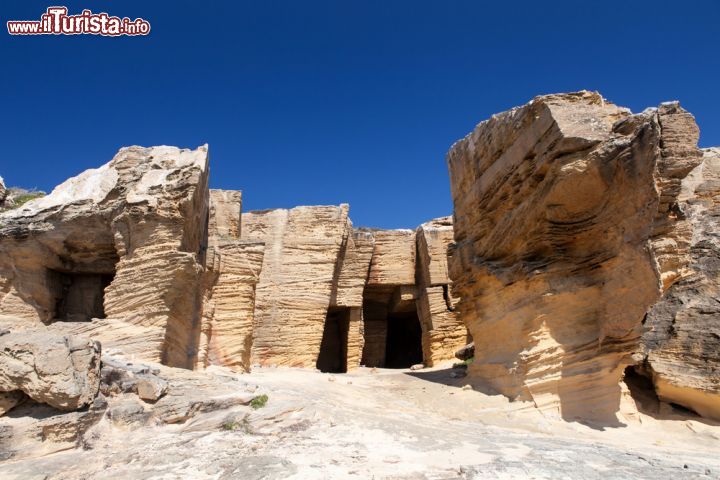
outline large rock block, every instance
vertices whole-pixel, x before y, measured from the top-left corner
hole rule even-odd
[[[176,366],[190,367],[194,363],[199,333],[201,299],[198,284],[203,268],[207,237],[208,195],[207,180],[207,146],[192,150],[161,146],[152,148],[130,147],[121,149],[111,161],[99,168],[88,170],[56,187],[50,195],[27,203],[19,208],[0,214],[0,307],[0,313],[20,318],[27,324],[60,320],[74,322],[109,317],[147,331],[161,330],[163,339],[162,343],[148,342],[145,350],[137,353],[144,359],[164,362]]]
[[[337,265],[337,270],[331,298],[331,306],[344,307],[361,307],[363,300],[363,292],[366,285],[375,243],[375,238],[371,232],[353,230],[349,227]]]
[[[417,247],[417,309],[423,332],[422,340],[424,364],[430,366],[455,359],[455,351],[469,343],[467,329],[455,310],[457,299],[452,297],[451,282],[448,273],[448,249],[453,239],[453,226],[451,217],[441,217],[422,224],[416,229]]]
[[[240,239],[241,226],[242,195],[240,191],[211,189],[209,193],[210,197],[210,209],[208,235],[210,240],[215,239],[219,241],[223,240]]]
[[[240,191],[220,190],[210,190],[210,209],[206,268],[201,289],[203,297],[202,323],[198,351],[197,366],[222,365],[238,371],[248,371],[250,367],[250,358],[253,335],[253,325],[256,285],[259,281],[264,251],[264,243],[241,241],[241,195]]]
[[[452,147],[448,155],[454,209],[455,247],[451,256],[450,274],[459,303],[458,312],[475,340],[475,361],[470,368],[470,375],[482,379],[510,398],[532,400],[541,408],[558,411],[565,419],[588,418],[614,422],[621,395],[619,383],[633,352],[638,351],[642,317],[681,273],[689,258],[679,246],[689,243],[689,233],[676,209],[681,179],[701,161],[696,145],[698,131],[691,116],[674,103],[634,115],[589,92],[538,97],[527,105],[493,116]]]
[[[314,368],[319,355],[325,322],[332,294],[341,249],[351,227],[348,218],[348,205],[331,206],[298,207],[288,210],[283,209],[242,213],[242,240],[265,243],[265,248],[259,281],[256,287],[252,355],[252,362],[267,365],[278,365]]]
[[[207,264],[208,274],[212,276],[204,301],[203,316],[203,327],[201,336],[199,360],[202,366],[215,365],[223,365],[237,371],[249,371],[254,330],[253,326],[256,286],[260,278],[265,246],[261,243],[250,243],[237,240],[222,240],[212,247]]]
[[[417,266],[419,283],[427,287],[441,285],[447,285],[451,283],[448,273],[448,248],[453,240],[453,230],[452,217],[441,217],[422,224],[416,229],[417,247]]]
[[[375,243],[367,285],[372,286],[388,286],[415,285],[416,241],[414,230],[375,230],[373,234]]]
[[[692,231],[691,242],[689,248],[691,260],[684,274],[677,282],[670,287],[663,299],[650,310],[645,321],[646,332],[642,336],[643,344],[644,369],[651,375],[658,395],[663,400],[682,405],[695,411],[704,416],[720,420],[720,304],[720,240],[717,235],[720,230],[720,149],[708,149],[705,153],[703,162],[691,172],[683,182],[680,197],[679,211],[688,218]]]
[[[47,332],[14,332],[0,335],[0,392],[8,392],[21,391],[34,400],[62,410],[76,410],[90,404],[98,393],[100,378],[100,343],[76,336],[64,336]]]

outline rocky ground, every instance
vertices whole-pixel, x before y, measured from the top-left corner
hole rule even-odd
[[[199,478],[205,479],[346,478],[444,479],[463,478],[603,478],[720,478],[720,425],[657,403],[649,395],[641,405],[641,413],[626,414],[616,426],[587,425],[550,418],[522,402],[511,403],[479,385],[470,390],[464,378],[452,378],[450,369],[427,369],[418,371],[361,369],[353,374],[332,375],[303,370],[257,369],[253,374],[239,375],[214,367],[207,372],[182,372],[162,367],[158,375],[169,379],[168,395],[145,409],[156,413],[153,423],[135,398],[108,395],[109,406],[103,418],[83,436],[79,447],[51,453],[37,448],[18,449],[13,456],[0,464],[0,479],[51,479],[118,478],[149,479]],[[0,432],[19,428],[19,424],[40,421],[42,406],[17,408],[0,420]],[[264,393],[270,398],[265,406],[254,409],[248,400]],[[0,442],[0,450],[13,444]]]

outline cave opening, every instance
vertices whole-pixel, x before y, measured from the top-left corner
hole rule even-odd
[[[417,311],[413,311],[389,315],[387,322],[387,330],[385,368],[408,368],[415,364],[419,364],[423,362],[422,342],[422,331]]]
[[[327,312],[320,351],[316,366],[321,372],[330,373],[343,373],[347,372],[347,360],[348,338],[350,315],[350,308],[332,307]]]
[[[52,270],[48,270],[49,282],[55,301],[54,321],[86,322],[96,318],[105,318],[104,305],[105,290],[110,284],[114,277],[114,273],[83,273]]]
[[[628,388],[631,396],[635,401],[638,407],[642,411],[658,411],[660,401],[657,395],[650,375],[645,370],[641,364],[636,366],[627,366],[624,371],[623,380]]]
[[[413,294],[408,296],[408,290],[398,287],[389,288],[366,288],[363,305],[364,337],[364,346],[361,364],[367,367],[390,368],[408,368],[416,364],[423,363],[422,340],[422,330]]]

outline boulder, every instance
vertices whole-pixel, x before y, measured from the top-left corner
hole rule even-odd
[[[143,400],[151,402],[155,402],[168,392],[168,383],[164,380],[153,375],[141,375],[137,380],[137,395]]]
[[[690,228],[677,207],[682,179],[702,160],[697,144],[699,132],[692,116],[674,102],[636,114],[610,103],[595,92],[539,96],[526,105],[496,115],[478,125],[473,132],[453,146],[448,155],[455,223],[450,270],[455,295],[461,299],[456,309],[475,340],[475,358],[468,375],[487,381],[491,386],[512,399],[531,400],[546,412],[556,412],[567,420],[591,419],[610,424],[617,421],[624,369],[635,361],[631,355],[639,350],[643,316],[682,275],[689,260]]]
[[[76,336],[64,336],[46,332],[17,332],[0,335],[0,392],[8,392],[21,391],[34,400],[64,411],[76,410],[91,404],[98,392],[100,379],[100,343]]]
[[[475,347],[474,342],[472,342],[461,348],[455,352],[455,357],[460,360],[464,361],[474,357],[475,353]]]

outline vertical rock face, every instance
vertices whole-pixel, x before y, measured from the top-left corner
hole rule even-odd
[[[692,231],[691,241],[689,245],[690,261],[682,277],[670,287],[663,299],[650,310],[645,321],[646,331],[643,335],[643,367],[652,377],[658,396],[663,400],[679,404],[691,409],[704,416],[720,420],[720,305],[720,241],[717,236],[720,231],[720,149],[709,149],[704,152],[704,161],[690,173],[682,184],[679,209],[686,217]]]
[[[210,203],[210,214],[208,222],[208,235],[211,241],[215,240],[219,241],[231,239],[235,240],[240,238],[241,228],[242,195],[240,191],[228,190],[211,189],[209,193]]]
[[[416,294],[415,283],[416,255],[416,239],[414,230],[402,230],[371,230],[375,242],[366,285],[363,294],[363,313],[365,340],[361,362],[364,366],[375,367],[395,366],[402,364],[422,363],[422,353],[420,341],[420,328],[415,305]],[[406,343],[393,345],[393,338],[406,339]],[[404,358],[392,358],[392,353],[405,352]],[[393,335],[393,327],[398,327],[397,334]]]
[[[423,332],[422,340],[424,361],[426,365],[431,366],[437,363],[454,359],[454,352],[468,343],[468,331],[454,310],[458,300],[453,297],[450,287],[451,281],[448,274],[448,248],[453,239],[452,217],[442,217],[423,224],[416,230],[417,246],[417,307]]]
[[[135,147],[122,148],[109,164],[87,171],[61,184],[50,195],[27,203],[20,208],[0,214],[0,315],[19,317],[27,323],[69,321],[67,328],[101,333],[114,348],[132,344],[141,358],[189,368],[195,361],[201,304],[199,281],[203,266],[207,239],[208,192],[207,185],[207,147],[190,150],[162,146],[149,148]],[[137,338],[162,336],[161,342],[137,342]],[[80,324],[75,322],[107,317],[112,320]]]
[[[364,293],[364,313],[365,341],[362,363],[368,366],[409,366],[415,363],[423,363],[428,366],[453,359],[455,350],[467,343],[467,329],[458,318],[454,310],[455,299],[451,298],[447,268],[448,247],[453,237],[452,220],[448,217],[431,220],[414,230],[381,230],[371,231],[376,241],[370,265],[370,271]]]
[[[367,283],[370,287],[374,285],[383,286],[415,285],[416,240],[414,230],[378,230],[373,233],[375,238],[375,245]]]
[[[346,338],[344,351],[338,351],[338,358],[345,359],[344,366],[342,360],[335,362],[333,370],[349,370],[360,366],[364,345],[363,294],[369,271],[374,249],[375,239],[371,233],[360,231],[354,231],[350,227],[346,232],[346,237],[336,265],[335,277],[330,302],[330,308],[335,311],[338,316],[338,334]],[[328,335],[324,335],[324,341],[328,344]],[[326,323],[326,330],[334,327]],[[347,333],[342,332],[346,327]]]
[[[691,116],[674,103],[636,115],[615,106],[593,92],[540,96],[525,106],[501,113],[478,125],[470,135],[453,146],[448,157],[455,216],[455,242],[450,268],[459,314],[475,340],[475,359],[469,373],[487,381],[510,398],[532,399],[540,408],[557,410],[566,420],[580,417],[612,420],[620,402],[619,382],[632,353],[638,350],[642,317],[681,273],[688,259],[677,246],[689,243],[689,232],[678,214],[677,199],[682,178],[699,163],[697,130]]]
[[[198,366],[223,365],[238,371],[247,371],[250,367],[250,357],[253,334],[253,321],[256,285],[259,280],[264,250],[264,243],[242,241],[240,237],[241,225],[241,191],[210,190],[210,210],[206,269],[203,285],[203,316],[198,353]]]
[[[45,324],[53,332],[86,336],[101,341],[108,351],[190,369],[218,365],[245,372],[254,364],[292,366],[342,372],[362,365],[407,366],[424,361],[429,365],[452,358],[452,351],[464,341],[465,331],[452,310],[454,301],[449,294],[446,255],[453,228],[448,218],[430,222],[417,230],[354,230],[346,205],[307,207],[242,213],[241,191],[207,189],[207,149],[183,150],[172,147],[131,147],[122,149],[110,163],[66,181],[47,196],[0,216],[0,325],[13,329]]]
[[[242,218],[242,240],[263,242],[265,246],[262,268],[256,290],[254,314],[254,336],[252,348],[252,362],[264,365],[277,365],[315,368],[320,349],[325,321],[332,294],[338,258],[349,228],[347,205],[334,206],[298,207],[288,210],[283,209],[243,213]]]

